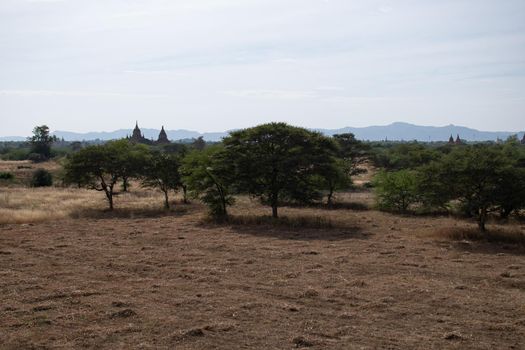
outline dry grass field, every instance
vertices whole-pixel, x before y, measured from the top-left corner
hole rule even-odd
[[[234,221],[248,224],[212,224],[205,220],[206,209],[198,203],[187,205],[177,204],[174,210],[164,213],[160,193],[142,191],[136,185],[131,193],[116,197],[116,213],[106,213],[103,193],[64,188],[32,189],[13,186],[0,188],[0,348],[11,349],[131,349],[413,349],[525,349],[525,246],[517,244],[484,242],[469,239],[451,240],[455,232],[468,232],[473,223],[446,217],[404,217],[368,210],[305,208],[283,208],[279,214],[290,219],[288,223],[273,225],[257,218],[270,214],[270,210],[247,198],[239,198],[232,210]],[[342,195],[339,200],[369,204],[373,201],[369,192]],[[525,225],[518,223],[499,225],[491,223],[489,227],[525,235]],[[292,222],[301,222],[304,227],[292,227]]]

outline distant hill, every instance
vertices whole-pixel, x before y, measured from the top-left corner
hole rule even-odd
[[[498,132],[481,131],[474,129],[460,126],[450,125],[440,127],[415,125],[401,122],[396,122],[391,124],[382,126],[373,126],[357,128],[353,127],[348,127],[337,129],[314,129],[330,136],[336,134],[352,132],[359,140],[379,141],[387,139],[393,141],[410,141],[414,140],[423,141],[447,141],[451,135],[455,138],[458,134],[462,140],[473,141],[494,141],[499,138],[503,140],[512,135],[517,134],[520,138],[523,137],[523,131],[517,132],[504,131]],[[96,140],[94,139],[104,140],[119,139],[131,134],[133,129],[120,129],[112,132],[97,132],[79,133],[64,131],[56,131],[52,134],[69,141]],[[176,130],[166,130],[169,140],[179,140],[196,138],[201,136],[208,141],[219,141],[224,137],[228,135],[229,131],[209,133],[200,133],[196,131],[180,129]],[[140,129],[146,138],[157,140],[160,129]],[[0,141],[7,141],[11,140],[24,141],[25,137],[1,137]]]
[[[5,137],[0,137],[0,142],[13,141],[24,141],[28,139],[26,137],[14,136],[7,136]]]
[[[504,140],[511,135],[518,134],[521,138],[524,132],[507,132],[509,131],[495,132],[481,131],[466,127],[451,125],[440,127],[415,125],[401,122],[396,122],[389,125],[381,126],[372,126],[359,128],[349,127],[338,129],[315,129],[327,135],[332,135],[340,133],[353,133],[357,139],[375,141],[383,140],[387,139],[393,141],[410,141],[414,140],[421,141],[447,141],[451,135],[455,138],[458,134],[462,140],[473,141],[494,141],[499,138]]]

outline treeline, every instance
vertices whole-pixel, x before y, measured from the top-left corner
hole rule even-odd
[[[351,187],[351,176],[363,170],[359,166],[364,159],[362,144],[349,134],[326,137],[319,133],[281,123],[272,123],[233,132],[219,144],[198,149],[181,146],[170,150],[155,150],[143,145],[130,143],[126,140],[113,141],[106,144],[86,147],[68,157],[65,167],[65,179],[67,183],[104,192],[110,209],[114,207],[114,197],[120,183],[125,191],[130,179],[139,180],[143,186],[160,189],[164,194],[164,206],[169,209],[169,192],[182,190],[185,196],[199,198],[208,205],[210,212],[214,217],[223,218],[227,216],[228,206],[234,203],[234,195],[240,193],[252,195],[271,207],[273,216],[278,217],[278,208],[284,203],[290,202],[307,203],[319,200],[326,194],[328,203],[332,202],[334,192]]]
[[[220,143],[210,145],[200,139],[186,145],[174,143],[160,147],[135,144],[124,139],[96,145],[80,145],[65,156],[63,182],[104,192],[110,210],[114,208],[114,196],[122,191],[128,191],[131,179],[145,187],[159,189],[164,195],[164,207],[170,208],[170,193],[182,191],[185,203],[189,197],[201,199],[207,205],[212,216],[224,219],[237,194],[248,194],[270,207],[273,217],[279,217],[279,207],[289,203],[305,204],[322,201],[331,207],[336,192],[352,188],[352,176],[363,172],[370,165],[378,169],[377,174],[365,187],[375,189],[378,209],[404,213],[453,213],[476,218],[480,229],[484,232],[487,216],[497,214],[503,219],[525,208],[525,147],[513,136],[503,143],[488,143],[450,145],[445,143],[425,143],[359,142],[351,133],[327,137],[319,133],[281,123],[271,123],[233,132]],[[50,157],[53,153],[51,145],[58,141],[49,136],[48,128],[36,127],[30,143],[32,151],[42,157]]]
[[[373,160],[382,169],[375,178],[373,184],[375,188],[380,209],[401,212],[422,212],[427,213],[438,212],[457,213],[477,219],[480,230],[485,231],[485,224],[489,213],[496,213],[502,218],[506,218],[513,213],[525,207],[525,147],[515,138],[509,138],[505,143],[497,144],[490,143],[470,145],[448,146],[433,149],[419,144],[406,144],[382,153]]]

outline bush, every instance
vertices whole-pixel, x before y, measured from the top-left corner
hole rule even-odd
[[[43,162],[47,160],[47,158],[46,158],[40,154],[36,153],[30,153],[27,157],[27,159],[35,163]]]
[[[0,179],[5,180],[10,180],[14,179],[14,175],[12,173],[8,172],[0,172]]]
[[[52,186],[53,182],[52,176],[50,172],[44,169],[37,169],[33,174],[31,181],[31,187],[47,187]]]
[[[374,186],[376,189],[378,205],[380,209],[392,211],[407,212],[411,205],[418,202],[417,181],[414,171],[404,170],[399,171],[391,172],[381,172],[377,174],[374,180]]]

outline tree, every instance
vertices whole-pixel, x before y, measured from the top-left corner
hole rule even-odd
[[[378,204],[381,209],[392,210],[406,213],[411,205],[418,201],[417,185],[415,172],[408,170],[398,170],[400,171],[389,172],[383,171],[377,174],[374,180],[374,186],[376,191]]]
[[[157,152],[153,152],[147,159],[143,170],[142,183],[144,187],[157,188],[163,192],[165,200],[164,203],[165,210],[170,208],[169,201],[169,194],[170,190],[175,190],[181,185],[181,177],[179,171],[180,163],[178,157],[173,154]]]
[[[442,198],[439,200],[456,200],[460,202],[467,213],[476,217],[480,231],[484,232],[487,216],[492,211],[498,210],[498,206],[505,202],[511,203],[513,199],[520,196],[518,189],[512,187],[520,182],[520,174],[516,172],[516,161],[497,146],[482,144],[456,148],[427,170],[434,172],[433,177],[439,185],[433,187],[434,198]],[[509,207],[502,210],[509,210]]]
[[[353,133],[347,133],[343,134],[334,135],[333,139],[337,145],[335,156],[326,158],[325,163],[321,168],[321,177],[324,183],[323,187],[328,190],[327,201],[328,206],[332,206],[334,191],[348,188],[352,185],[352,181],[351,177],[361,173],[366,172],[366,169],[360,167],[366,159],[366,147],[359,141],[355,137]]]
[[[132,143],[127,140],[120,140],[118,141],[114,141],[108,144],[108,145],[119,158],[119,162],[122,168],[122,192],[128,192],[130,185],[129,179],[136,178],[140,177],[145,166],[146,157],[149,152],[148,145]]]
[[[270,123],[247,129],[233,132],[223,140],[228,161],[232,164],[234,170],[236,187],[241,191],[260,198],[262,202],[270,205],[272,209],[272,214],[274,218],[278,217],[278,207],[283,200],[296,200],[302,202],[307,202],[320,197],[318,183],[315,178],[322,175],[322,171],[334,157],[337,147],[334,141],[319,134],[302,128],[290,126],[284,123]]]
[[[321,167],[320,176],[321,182],[320,186],[324,188],[328,191],[327,198],[327,206],[332,207],[334,194],[337,190],[341,189],[348,188],[352,185],[352,181],[350,176],[350,172],[347,165],[348,165],[342,158],[336,158],[329,161],[325,166]]]
[[[232,174],[232,170],[229,166],[230,164],[225,157],[224,149],[218,145],[201,150],[194,150],[190,152],[184,157],[180,171],[183,176],[183,183],[187,184],[189,190],[193,197],[201,199],[204,203],[208,205],[211,215],[218,219],[224,219],[228,216],[227,207],[233,204],[234,199],[231,194]]]
[[[37,169],[33,174],[31,180],[31,187],[48,187],[53,185],[53,179],[52,174],[48,171],[44,169]]]
[[[129,156],[128,152],[134,151],[130,147],[135,148],[134,152],[143,155],[146,149],[144,145],[138,145],[130,146],[127,140],[110,141],[103,145],[90,146],[86,147],[71,155],[65,166],[65,181],[69,183],[74,183],[92,189],[104,192],[108,201],[109,209],[113,211],[113,198],[116,194],[115,187],[118,181],[131,174],[136,175],[135,168],[129,164],[130,159],[138,159]]]
[[[346,170],[349,176],[357,175],[366,172],[366,169],[361,167],[367,159],[368,147],[354,137],[356,136],[351,133],[346,133],[342,134],[335,134],[333,137],[339,147],[338,152],[338,157],[342,159]]]
[[[199,150],[203,150],[206,146],[206,142],[203,138],[203,136],[199,136],[198,138],[193,141],[192,146],[195,149]]]
[[[36,157],[32,157],[34,161],[42,160],[46,160],[50,158],[51,154],[51,144],[57,140],[55,136],[50,136],[49,131],[49,127],[46,125],[42,125],[40,126],[36,126],[33,130],[33,136],[28,139],[31,144],[31,153],[37,155]]]

